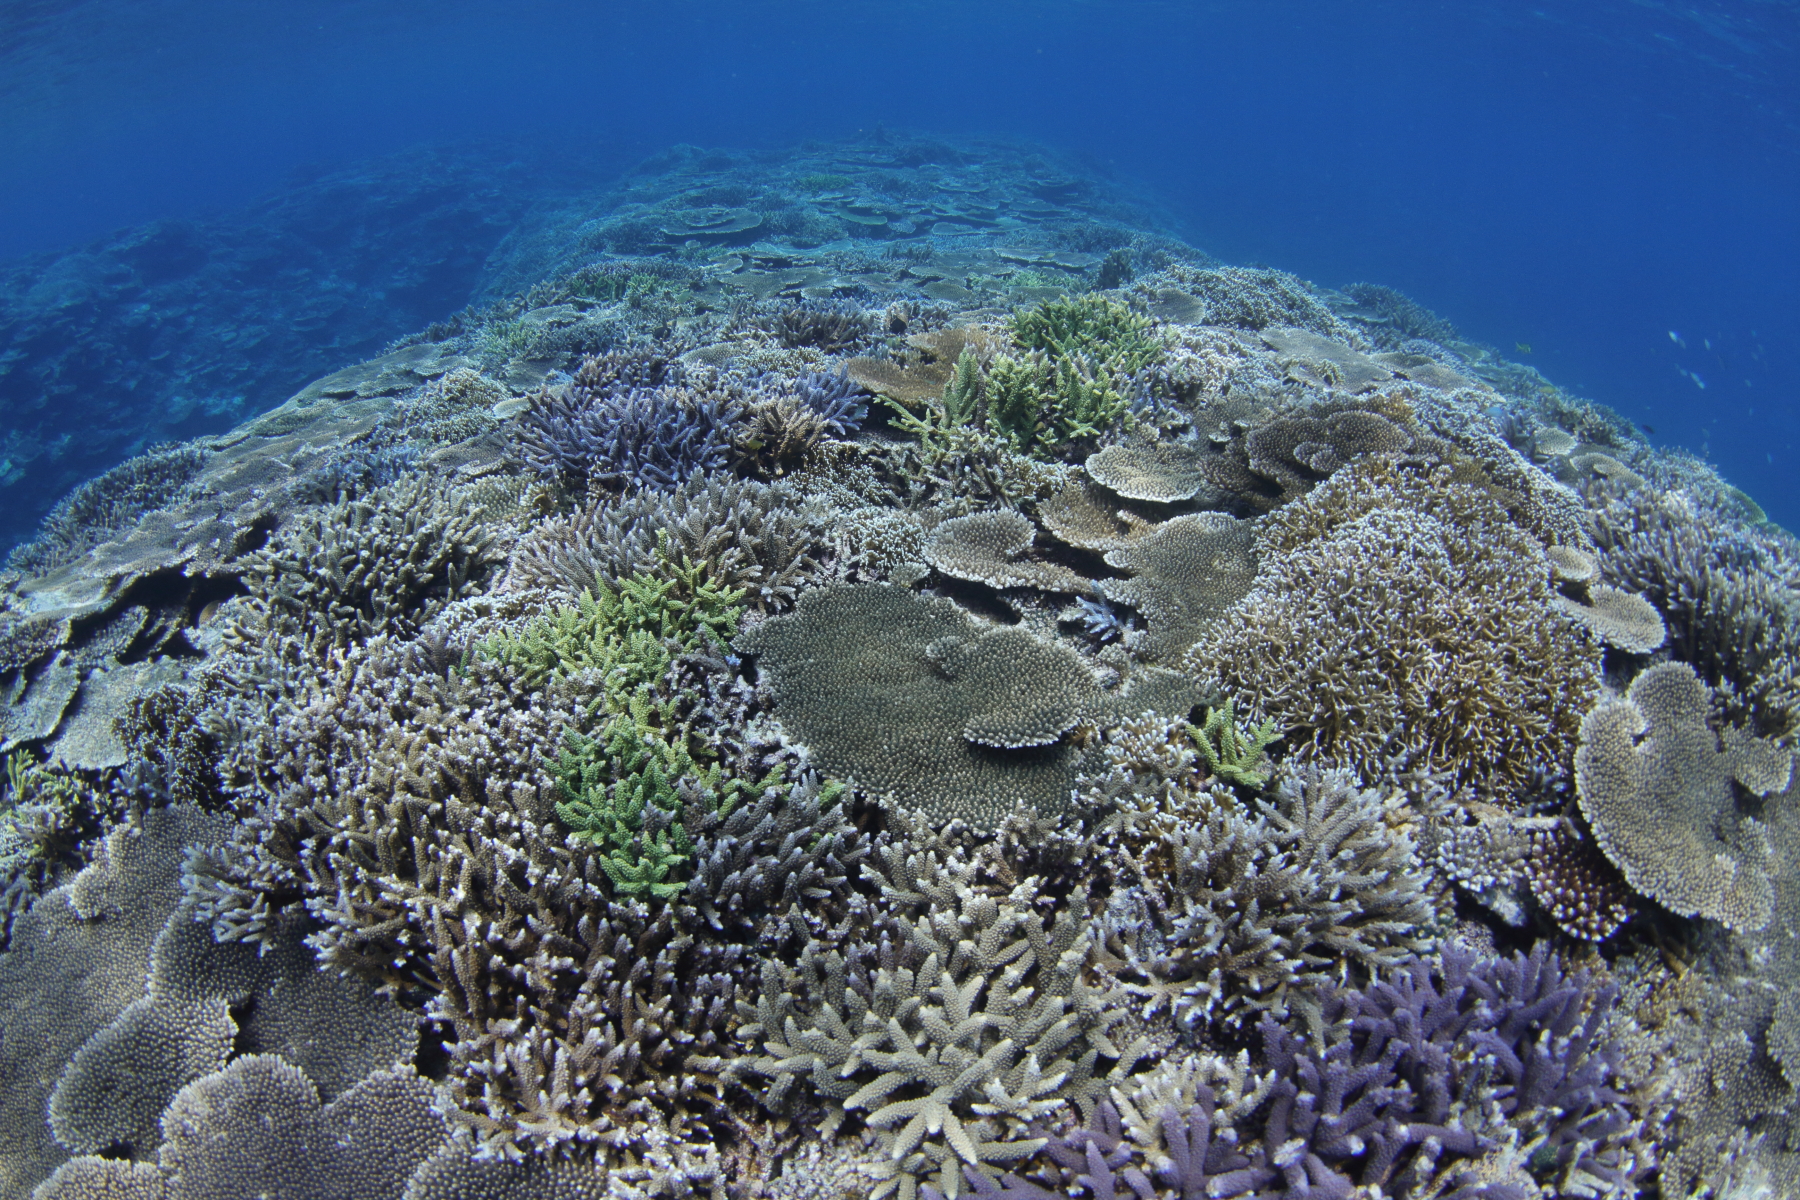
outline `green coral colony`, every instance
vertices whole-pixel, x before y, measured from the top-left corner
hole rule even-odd
[[[677,149],[543,229],[535,285],[321,381],[231,435],[158,450],[83,488],[10,563],[1,608],[0,1196],[13,1197],[1095,1197],[1526,1198],[1790,1194],[1800,1173],[1800,783],[1800,546],[1712,472],[1373,284],[1327,291],[1275,271],[1224,266],[1163,233],[1134,203],[1027,147],[901,141],[811,147],[783,161]]]

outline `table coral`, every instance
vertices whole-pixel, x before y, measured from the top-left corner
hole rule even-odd
[[[1766,861],[1768,850],[1757,821],[1737,812],[1732,791],[1734,779],[1758,796],[1787,786],[1792,757],[1779,747],[1753,740],[1728,740],[1723,747],[1709,724],[1710,693],[1688,664],[1671,662],[1654,665],[1635,678],[1625,696],[1603,702],[1583,720],[1576,775],[1582,808],[1600,846],[1634,888],[1681,915],[1710,917],[1738,930],[1755,930],[1770,920],[1773,902]]]

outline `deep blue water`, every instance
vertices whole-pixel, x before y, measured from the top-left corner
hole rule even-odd
[[[1792,463],[1800,420],[1800,10],[1786,0],[1335,3],[1325,0],[1165,3],[555,2],[451,3],[15,0],[0,7],[0,260],[70,246],[131,224],[226,213],[328,168],[422,144],[481,139],[530,149],[495,185],[521,194],[558,177],[556,163],[606,173],[673,142],[758,148],[887,125],[930,133],[1019,135],[1055,144],[1156,195],[1193,242],[1225,260],[1278,266],[1330,286],[1365,280],[1401,289],[1482,341],[1513,348],[1559,385],[1614,407],[1670,442],[1704,453],[1787,527],[1800,528]],[[414,284],[394,321],[409,329],[467,304],[473,275],[448,269]],[[183,436],[245,415],[220,401],[182,416]],[[296,361],[295,387],[319,370]]]

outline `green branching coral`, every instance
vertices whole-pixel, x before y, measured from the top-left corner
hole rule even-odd
[[[743,589],[728,588],[713,581],[708,563],[695,564],[684,555],[677,563],[664,553],[660,572],[641,572],[622,581],[616,590],[600,579],[577,602],[535,622],[517,634],[501,634],[480,645],[476,653],[514,668],[531,688],[591,672],[602,684],[591,710],[623,714],[628,697],[665,676],[676,655],[698,649],[710,640],[723,641],[734,635],[742,610]]]
[[[1048,302],[1013,315],[1013,339],[1023,354],[996,358],[990,369],[986,392],[988,426],[1020,453],[1047,453],[1074,442],[1096,438],[1123,419],[1129,406],[1118,384],[1123,376],[1161,359],[1164,350],[1151,334],[1151,322],[1115,301],[1091,296]]]
[[[1187,730],[1211,773],[1231,783],[1259,790],[1267,782],[1268,772],[1262,768],[1265,748],[1281,738],[1282,732],[1274,720],[1268,720],[1246,731],[1236,724],[1233,701],[1228,700],[1223,706],[1211,709],[1203,726],[1188,725]]]
[[[686,803],[703,803],[723,817],[747,794],[779,782],[780,768],[755,789],[723,774],[718,763],[700,764],[681,741],[669,742],[659,735],[647,702],[639,702],[634,713],[616,718],[596,738],[569,731],[563,753],[548,766],[566,800],[555,805],[555,812],[576,839],[592,844],[600,854],[599,864],[620,895],[669,898],[685,886],[670,875],[691,860],[693,845],[681,821]]]
[[[978,448],[978,416],[984,388],[979,358],[966,347],[959,357],[953,374],[940,397],[924,399],[919,413],[884,395],[880,401],[895,412],[895,423],[902,431],[918,438],[928,467],[935,467],[951,456]]]
[[[1164,351],[1152,334],[1153,322],[1117,301],[1092,294],[1073,298],[1049,300],[1032,309],[1016,311],[1013,317],[1013,340],[1023,349],[1044,352],[1059,360],[1088,357],[1110,372],[1128,374],[1160,360]]]
[[[35,831],[47,826],[55,827],[77,801],[78,790],[68,776],[36,763],[30,751],[20,749],[7,756],[5,766],[5,791],[0,793],[0,889],[41,851],[41,842]]]
[[[743,609],[744,592],[713,581],[710,564],[670,557],[664,536],[659,571],[634,573],[614,589],[601,579],[576,602],[536,621],[517,634],[497,636],[476,651],[517,671],[529,688],[569,682],[598,684],[584,711],[611,717],[596,736],[569,728],[561,755],[546,764],[562,796],[554,811],[576,839],[592,844],[616,893],[626,896],[668,898],[682,889],[671,876],[689,860],[693,848],[681,823],[686,803],[704,803],[723,816],[747,789],[739,780],[724,778],[718,763],[701,764],[709,751],[695,745],[680,717],[692,695],[670,690],[666,683],[678,657],[733,636]]]
[[[1094,439],[1123,419],[1129,407],[1112,370],[1096,358],[1084,355],[1060,358],[1036,350],[1020,358],[1001,357],[993,363],[988,384],[988,424],[995,433],[1006,438],[1019,453],[1048,452],[1084,439]]]

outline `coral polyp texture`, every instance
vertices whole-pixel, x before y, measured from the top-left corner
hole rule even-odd
[[[492,250],[478,305],[331,372],[228,435],[154,447],[69,492],[0,579],[0,1200],[609,1197],[642,1200],[1432,1198],[1534,1200],[1800,1191],[1800,779],[1800,545],[1709,471],[1374,283],[1332,292],[1278,271],[1218,264],[1112,188],[1042,148],[888,135],[773,154],[671,148],[611,186],[551,201]]]

